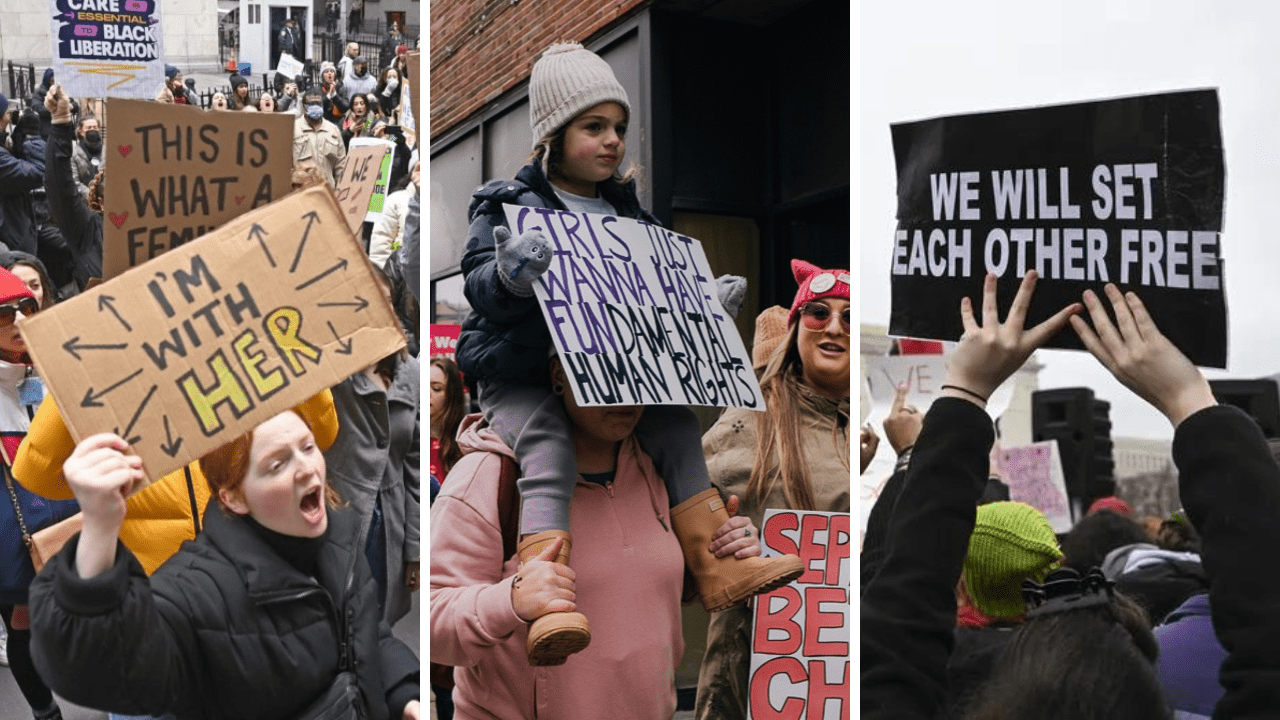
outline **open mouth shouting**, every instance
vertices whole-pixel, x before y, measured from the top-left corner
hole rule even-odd
[[[324,483],[318,483],[310,488],[303,494],[299,504],[299,509],[303,518],[309,525],[318,526],[325,520],[326,514],[324,499]]]

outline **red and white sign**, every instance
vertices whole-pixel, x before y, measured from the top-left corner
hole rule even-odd
[[[752,652],[749,683],[749,720],[848,720],[850,716],[850,691],[851,541],[850,514],[785,510],[767,510],[761,539],[765,557],[796,553],[804,562],[807,570],[793,583],[757,597],[753,607]]]
[[[445,357],[451,360],[455,359],[457,344],[461,329],[461,325],[439,324],[431,324],[429,327],[430,337],[429,358]]]

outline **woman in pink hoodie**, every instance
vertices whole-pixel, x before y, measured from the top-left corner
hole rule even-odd
[[[667,720],[676,711],[675,670],[683,651],[680,606],[684,593],[685,563],[679,541],[671,530],[670,510],[664,482],[631,434],[644,409],[640,406],[579,407],[558,360],[552,359],[552,387],[563,399],[571,425],[579,475],[570,506],[574,548],[572,568],[566,562],[570,550],[558,538],[522,565],[517,555],[504,552],[504,532],[513,532],[500,517],[500,467],[513,454],[476,414],[465,419],[458,439],[466,453],[451,472],[431,511],[430,598],[431,661],[454,666],[456,718],[590,720],[618,716]],[[556,667],[531,667],[525,650],[530,620],[547,613],[576,611],[591,617],[589,645]],[[760,555],[758,532],[748,517],[731,517],[716,532],[709,548],[719,557]]]

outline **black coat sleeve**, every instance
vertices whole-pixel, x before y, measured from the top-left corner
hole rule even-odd
[[[195,707],[197,689],[201,684],[192,664],[198,661],[194,631],[179,608],[154,595],[143,568],[123,544],[118,543],[115,563],[108,571],[89,579],[80,578],[74,566],[78,534],[52,559],[31,586],[32,658],[42,678],[59,695],[77,704],[121,713],[155,715]]]
[[[988,476],[988,453],[994,438],[993,425],[984,411],[968,401],[940,397],[928,411],[888,525],[885,556],[879,571],[865,586],[861,598],[861,718],[934,718],[944,704],[948,659],[954,644],[955,590],[976,516],[976,504]]]
[[[1183,421],[1174,432],[1173,455],[1179,471],[1179,489],[1187,515],[1202,538],[1202,563],[1210,578],[1210,602],[1215,632],[1227,653],[1218,677],[1226,692],[1215,708],[1214,718],[1275,718],[1280,705],[1280,576],[1270,567],[1280,550],[1280,467],[1272,458],[1264,436],[1252,419],[1234,407],[1222,405],[1202,410]]]

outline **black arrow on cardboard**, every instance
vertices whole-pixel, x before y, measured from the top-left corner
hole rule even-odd
[[[103,294],[98,297],[98,309],[100,312],[104,309],[109,310],[121,324],[127,332],[131,332],[132,329],[130,325],[120,314],[113,305],[115,297]]]
[[[81,403],[81,407],[102,407],[105,405],[97,400],[136,377],[142,373],[142,368],[139,369],[122,379],[100,391],[95,393],[92,387],[88,389]]]
[[[141,436],[128,437],[140,416],[143,409],[157,390],[158,385],[152,385],[150,389],[137,408],[122,434],[117,427],[113,432],[126,439],[129,444],[135,444],[141,440]]]
[[[160,449],[170,457],[175,457],[184,439],[179,436],[175,441],[172,437],[169,418],[166,414],[163,419],[166,436],[166,442],[160,445]]]
[[[354,312],[358,312],[368,307],[369,302],[360,296],[357,295],[354,302],[339,302],[317,303],[317,307],[354,307]]]
[[[333,334],[335,339],[340,344],[340,349],[335,350],[334,353],[349,355],[352,353],[353,341],[349,339],[344,342],[339,334],[338,334],[331,321],[327,321],[327,325]]]
[[[116,350],[125,349],[128,347],[127,343],[111,344],[85,344],[79,343],[80,336],[74,336],[62,345],[63,349],[72,355],[77,361],[82,359],[77,350]]]
[[[343,257],[339,262],[323,271],[314,277],[297,286],[295,289],[299,291],[319,281],[330,274],[340,269],[345,270],[348,265],[348,261]]]
[[[308,219],[308,221],[289,271],[291,274],[295,272],[302,256],[303,250],[306,244],[312,225],[320,221],[319,215],[316,211],[312,210],[301,217]]]
[[[262,249],[271,267],[275,268],[276,264],[266,244],[265,239],[267,234],[264,228],[255,222],[251,227],[249,232],[248,239],[257,241]]]

